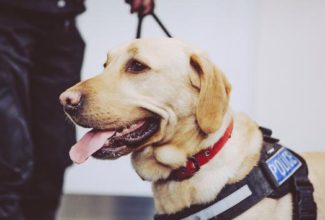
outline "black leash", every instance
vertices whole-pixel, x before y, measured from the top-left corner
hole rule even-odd
[[[136,39],[139,39],[141,36],[142,25],[143,19],[146,15],[141,15],[141,11],[144,9],[142,8],[141,7],[138,13],[138,21],[136,35]],[[168,30],[167,29],[160,20],[156,14],[152,11],[149,15],[153,16],[153,17],[160,27],[164,32],[167,36],[171,38],[172,37]],[[131,4],[131,0],[126,0],[124,1],[128,4]]]
[[[167,36],[171,38],[172,37],[168,30],[166,28],[155,13],[153,12],[148,15],[152,15],[155,20]],[[138,15],[138,22],[136,36],[137,39],[141,38],[141,34],[143,18],[146,17],[139,14]]]
[[[139,39],[141,36],[141,32],[143,19],[144,17],[139,15],[138,18],[138,22],[136,35],[136,39]]]

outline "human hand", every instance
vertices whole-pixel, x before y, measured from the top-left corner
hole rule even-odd
[[[130,1],[131,7],[131,13],[133,13],[137,12],[140,16],[144,16],[149,14],[153,12],[154,6],[154,0],[132,0]]]

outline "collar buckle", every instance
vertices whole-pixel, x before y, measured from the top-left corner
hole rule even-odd
[[[193,176],[196,172],[200,170],[200,167],[209,162],[219,151],[223,147],[230,137],[233,129],[233,121],[232,119],[227,129],[222,137],[213,145],[206,149],[201,151],[193,156],[188,158],[186,165],[172,171],[170,175],[166,180],[172,180],[181,181],[189,178]]]
[[[184,179],[187,179],[193,176],[200,168],[200,166],[198,162],[195,157],[191,157],[187,159],[189,160],[188,161],[186,165],[178,169],[173,171],[171,175],[172,178],[178,181],[180,181]]]
[[[191,163],[190,162],[190,166],[194,167],[195,170],[193,171],[196,172],[199,170],[200,170],[200,166],[199,163],[195,157],[189,157],[188,159]]]

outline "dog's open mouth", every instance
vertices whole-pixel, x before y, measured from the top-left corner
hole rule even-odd
[[[155,117],[151,117],[153,118],[144,119],[136,122],[129,126],[124,127],[109,131],[105,130],[101,130],[93,129],[87,133],[71,148],[70,153],[70,158],[76,163],[81,163],[88,159],[88,157],[92,156],[99,159],[116,159],[131,152],[136,149],[141,145],[155,133],[159,128],[160,124],[160,120]]]

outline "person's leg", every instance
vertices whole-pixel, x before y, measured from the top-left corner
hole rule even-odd
[[[20,203],[22,192],[31,175],[32,169],[32,152],[33,148],[29,128],[28,118],[29,82],[29,71],[31,64],[29,57],[33,44],[34,29],[29,26],[20,16],[16,16],[14,12],[0,10],[0,220],[19,220],[24,219],[21,212]]]
[[[31,102],[32,124],[32,135],[34,142],[35,149],[34,154],[34,171],[30,187],[22,204],[25,216],[30,220],[51,220],[55,218],[55,213],[58,207],[62,190],[63,179],[65,168],[71,164],[68,153],[70,148],[75,141],[75,129],[73,125],[66,120],[63,110],[59,103],[59,95],[66,89],[76,83],[80,80],[80,72],[83,55],[84,44],[78,32],[72,19],[59,21],[52,20],[47,22],[44,18],[40,25],[43,30],[43,34],[37,46],[37,53],[35,54],[34,61],[36,66],[31,75]]]

